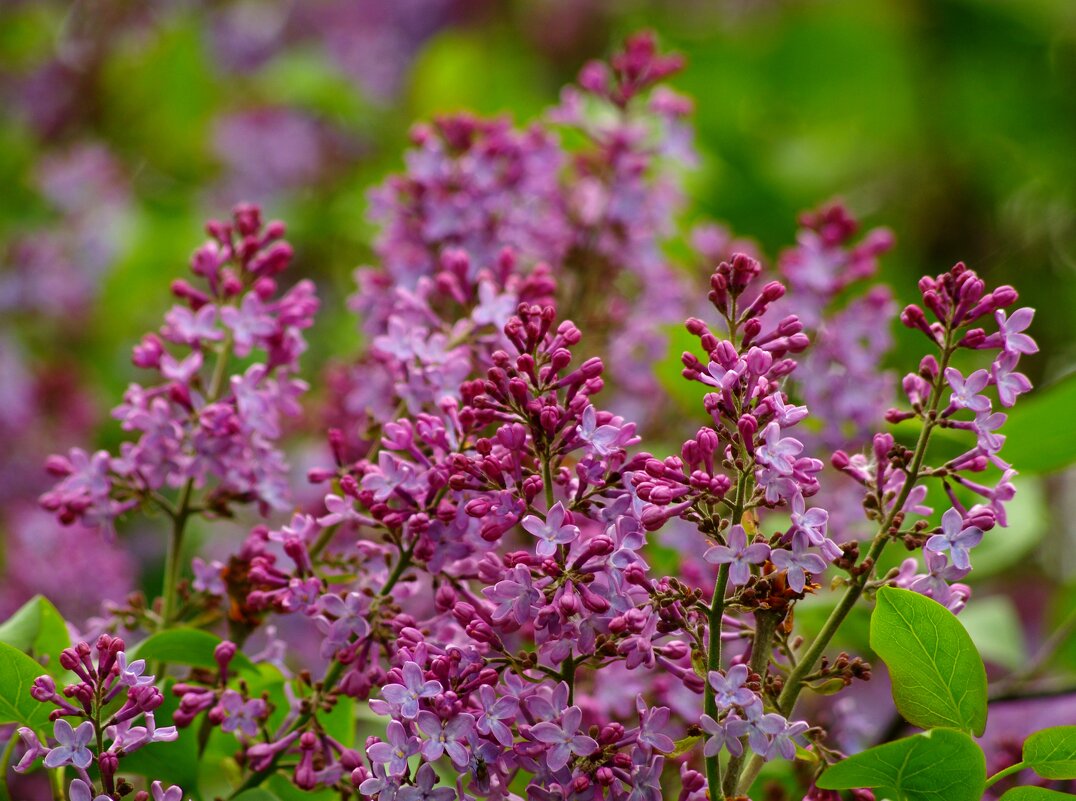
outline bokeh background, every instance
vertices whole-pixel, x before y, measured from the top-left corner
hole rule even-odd
[[[684,229],[699,219],[718,219],[771,255],[793,240],[798,212],[840,196],[867,226],[886,225],[896,233],[897,248],[883,259],[883,274],[904,301],[913,298],[915,277],[964,259],[992,284],[1012,282],[1038,311],[1033,330],[1043,351],[1020,364],[1040,389],[1012,425],[1006,454],[1024,473],[1015,521],[977,563],[975,600],[962,617],[997,671],[1020,671],[1076,598],[1076,434],[1076,326],[1076,4],[1069,0],[405,0],[79,1],[3,0],[0,6],[0,352],[0,615],[41,591],[75,619],[91,615],[101,600],[158,582],[160,543],[151,527],[105,547],[85,530],[61,528],[36,508],[44,455],[76,443],[114,446],[120,435],[107,413],[134,375],[129,348],[163,314],[169,281],[182,274],[203,220],[248,199],[287,221],[300,272],[317,280],[324,305],[305,365],[316,394],[324,365],[359,349],[355,319],[345,308],[353,268],[371,260],[374,229],[365,216],[369,188],[400,168],[410,125],[435,114],[465,109],[527,121],[551,105],[582,64],[639,27],[656,30],[664,46],[686,54],[689,68],[672,85],[695,98],[699,166],[689,177]],[[1076,646],[1070,636],[1045,671],[1059,680],[1050,694],[1076,689]],[[919,358],[917,335],[898,331],[892,365]],[[679,368],[672,357],[660,367],[674,377]],[[307,428],[319,427],[315,403]]]

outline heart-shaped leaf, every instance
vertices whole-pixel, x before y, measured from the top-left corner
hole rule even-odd
[[[924,728],[949,727],[980,735],[984,732],[987,716],[987,681],[984,665],[968,633],[953,614],[931,599],[915,592],[884,586],[878,593],[877,604],[871,619],[870,643],[872,648],[885,662],[891,674],[893,699],[898,710],[909,723]]]
[[[1023,746],[1023,761],[1041,776],[1048,779],[1061,780],[1076,778],[1076,726],[1061,726],[1041,730],[1028,737]]]

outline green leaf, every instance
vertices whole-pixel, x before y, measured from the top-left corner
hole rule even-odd
[[[253,788],[242,793],[234,797],[232,801],[280,801],[279,797],[263,788]]]
[[[70,646],[70,636],[62,616],[52,603],[42,595],[35,595],[20,608],[0,626],[0,641],[31,655],[44,658],[47,671],[56,676],[66,673],[59,663],[59,652]]]
[[[216,668],[217,664],[213,654],[216,646],[222,642],[221,638],[209,632],[191,628],[176,628],[154,634],[133,648],[128,655],[128,659],[141,658],[150,661],[159,661],[212,669]],[[256,667],[242,652],[238,652],[229,667],[233,670],[256,672]]]
[[[1037,732],[1028,737],[1023,746],[1023,760],[1037,773],[1044,778],[1058,780],[1076,778],[1076,726],[1059,726],[1045,729]]]
[[[1076,796],[1067,793],[1036,787],[1016,787],[1005,792],[1001,797],[1000,801],[1059,801],[1062,799],[1069,799],[1076,798]]]
[[[53,708],[50,704],[43,704],[33,699],[30,694],[30,690],[36,678],[43,674],[42,666],[21,651],[5,643],[0,643],[0,723],[18,723],[34,729],[45,727],[49,724],[49,714]]]
[[[827,769],[816,782],[818,787],[831,790],[862,788],[876,788],[876,796],[894,801],[980,801],[985,785],[985,759],[981,750],[967,734],[947,729],[936,729],[925,733],[875,747],[850,757]]]
[[[1052,472],[1076,461],[1076,426],[1058,426],[1056,421],[1064,419],[1076,405],[1076,372],[1048,387],[1038,390],[1030,397],[1020,402],[1010,413],[1003,430],[1007,438],[1002,456],[1023,473],[1041,473]]]
[[[987,713],[987,681],[984,665],[968,633],[953,614],[936,602],[915,592],[885,586],[877,594],[877,604],[871,619],[870,645],[883,660],[891,672],[893,699],[898,710],[908,722],[923,728],[950,727],[981,735],[985,728]]]
[[[1003,596],[976,597],[975,602],[962,611],[959,619],[968,632],[985,662],[1016,670],[1026,663],[1027,656],[1023,635],[1023,626],[1010,599]]]

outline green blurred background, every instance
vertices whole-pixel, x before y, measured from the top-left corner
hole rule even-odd
[[[1028,647],[1010,597],[1039,609],[1069,607],[1076,556],[1074,477],[1063,469],[1076,458],[1076,387],[1069,377],[1075,357],[1071,309],[1076,305],[1076,3],[1071,0],[667,0],[371,0],[292,2],[62,2],[4,0],[0,13],[0,359],[0,430],[6,442],[0,470],[7,537],[18,537],[20,510],[41,490],[41,457],[75,442],[116,443],[119,433],[105,414],[134,375],[129,349],[145,330],[155,329],[168,302],[167,283],[183,273],[204,217],[224,214],[237,199],[256,201],[288,222],[299,271],[316,279],[325,305],[305,367],[313,379],[330,355],[346,356],[359,348],[354,318],[344,310],[354,267],[370,259],[373,230],[365,218],[366,190],[401,167],[409,126],[436,113],[466,109],[528,121],[551,105],[582,64],[641,27],[656,29],[664,46],[688,55],[688,69],[672,83],[695,98],[700,167],[689,181],[689,222],[719,219],[772,255],[793,240],[798,212],[840,196],[868,226],[887,225],[897,234],[897,249],[883,259],[883,274],[904,301],[913,299],[915,278],[963,259],[993,283],[1013,283],[1038,311],[1033,330],[1043,351],[1020,365],[1041,389],[1011,431],[1006,455],[1028,475],[1018,521],[986,558],[983,573],[1000,603],[980,615],[981,641],[1003,638],[1001,661],[1018,665]],[[901,331],[893,364],[919,359],[917,335]]]

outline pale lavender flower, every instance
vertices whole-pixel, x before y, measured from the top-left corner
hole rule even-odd
[[[655,707],[648,709],[641,694],[636,696],[636,708],[640,721],[640,727],[636,741],[658,752],[671,753],[675,750],[675,742],[660,730],[668,724],[671,710],[667,707]]]
[[[745,686],[749,676],[749,669],[747,665],[741,664],[732,667],[723,675],[718,671],[709,671],[708,680],[715,693],[715,702],[719,710],[725,710],[735,706],[746,708],[752,705],[757,699],[756,694]]]
[[[995,336],[1000,340],[1002,349],[1007,353],[1022,354],[1033,354],[1039,351],[1038,345],[1029,335],[1021,333],[1029,327],[1034,315],[1034,309],[1025,307],[1015,311],[1010,317],[1006,318],[1006,311],[998,309],[995,313],[995,318],[999,327],[999,331]]]
[[[801,735],[809,729],[809,725],[803,721],[798,721],[794,723],[790,723],[781,731],[775,733],[768,747],[762,756],[767,760],[780,756],[787,760],[795,759],[796,752],[796,744],[793,738]]]
[[[819,574],[826,570],[826,562],[820,555],[806,551],[809,546],[807,538],[797,534],[793,536],[791,550],[779,549],[772,552],[769,558],[778,569],[786,571],[788,586],[796,592],[803,592],[806,582],[806,573]]]
[[[742,526],[737,524],[730,528],[727,540],[729,545],[716,545],[709,548],[704,555],[705,560],[713,564],[730,564],[729,580],[735,587],[747,583],[751,574],[751,565],[764,563],[771,553],[769,547],[763,543],[748,544],[746,533]]]
[[[121,684],[131,687],[155,683],[155,677],[151,675],[143,675],[146,667],[145,659],[137,659],[129,663],[126,651],[120,651],[117,655],[117,662],[119,669],[118,678]]]
[[[419,752],[421,745],[419,738],[414,736],[408,736],[402,724],[398,721],[392,719],[387,726],[387,740],[370,745],[367,749],[367,755],[372,763],[388,763],[388,775],[394,777],[404,775],[408,769],[408,759]]]
[[[534,606],[541,598],[541,593],[534,587],[530,570],[526,565],[517,565],[506,573],[506,578],[491,587],[483,588],[483,594],[497,605],[492,614],[493,620],[497,622],[503,621],[511,616],[521,626],[533,617],[531,613]]]
[[[758,463],[769,467],[779,475],[788,476],[794,473],[796,458],[803,449],[803,444],[793,437],[781,438],[781,426],[776,422],[770,422],[764,430],[762,437],[764,444],[757,447],[755,456]]]
[[[977,370],[969,375],[966,380],[956,368],[949,367],[945,371],[945,377],[952,390],[951,403],[958,408],[966,408],[977,413],[988,412],[991,407],[990,401],[986,396],[978,394],[989,385],[990,377],[986,370]]]
[[[593,405],[588,405],[583,413],[581,422],[577,432],[579,437],[601,456],[607,456],[618,448],[618,441],[620,434],[620,429],[615,426],[607,424],[597,427],[596,420],[596,413]]]
[[[942,553],[948,551],[955,567],[959,569],[970,569],[969,550],[979,544],[983,538],[984,532],[978,526],[965,526],[960,512],[954,508],[950,508],[942,515],[942,533],[934,535],[927,540],[925,548],[936,553]]]
[[[1020,355],[1014,353],[1002,353],[992,365],[993,376],[1002,406],[1011,407],[1015,404],[1017,396],[1028,392],[1033,387],[1026,375],[1014,371]]]
[[[69,788],[69,801],[112,801],[110,796],[103,794],[95,796],[94,797],[92,787],[81,779],[73,779]]]
[[[418,728],[431,738],[422,744],[421,752],[427,760],[434,761],[440,758],[443,753],[447,753],[456,766],[466,766],[468,759],[466,744],[473,735],[475,728],[475,717],[468,713],[460,713],[445,721],[431,712],[420,711],[416,720]]]
[[[704,757],[715,757],[724,746],[734,756],[742,755],[743,747],[739,737],[732,734],[728,731],[728,725],[734,721],[742,720],[734,715],[728,717],[722,722],[718,722],[708,715],[703,714],[700,721],[703,731],[709,736],[704,745]]]
[[[75,730],[65,718],[58,718],[54,724],[54,737],[59,744],[50,750],[44,759],[44,765],[48,768],[55,768],[66,765],[71,765],[77,768],[87,769],[93,760],[93,755],[87,746],[94,737],[94,725],[89,721],[82,722]]]
[[[544,521],[536,515],[529,515],[523,518],[522,523],[523,528],[540,540],[535,550],[537,556],[548,557],[553,556],[556,552],[558,544],[567,544],[573,542],[579,535],[579,528],[570,524],[565,524],[566,512],[561,502],[557,502],[548,512]]]
[[[193,589],[199,592],[204,592],[217,597],[223,597],[228,591],[222,573],[225,567],[223,563],[218,560],[213,560],[208,563],[200,557],[195,557],[192,561],[192,569],[194,576],[192,583]]]
[[[579,707],[573,706],[566,710],[559,724],[547,721],[536,724],[531,730],[532,735],[540,742],[553,746],[548,751],[546,763],[551,770],[556,771],[567,765],[571,755],[586,756],[598,750],[598,743],[589,736],[577,734],[583,713]]]
[[[477,731],[482,734],[492,735],[501,745],[507,748],[512,746],[514,738],[510,729],[504,721],[513,721],[519,712],[519,700],[510,696],[497,697],[495,690],[488,685],[481,685],[478,689],[478,694],[483,710],[476,723]]]
[[[995,433],[1006,421],[1007,415],[1003,413],[978,413],[972,425],[977,435],[979,447],[988,454],[996,454],[1001,448],[1005,440],[1005,436]]]
[[[177,785],[172,785],[166,791],[160,781],[154,781],[151,786],[153,801],[183,801],[183,790]]]
[[[442,686],[440,682],[435,680],[426,681],[421,667],[416,662],[406,662],[402,669],[404,684],[389,683],[382,688],[382,697],[391,704],[400,705],[402,716],[407,719],[413,719],[419,714],[419,703],[421,699],[434,697],[442,692]]]
[[[415,476],[414,468],[387,451],[383,450],[378,455],[378,468],[367,473],[362,480],[362,487],[373,492],[376,501],[385,501],[399,488],[406,488],[413,480]]]
[[[259,729],[260,721],[266,717],[268,711],[264,700],[257,698],[244,701],[242,695],[236,691],[230,689],[224,691],[220,700],[219,707],[226,715],[221,724],[222,731],[232,733],[237,731],[249,737],[255,737]]]
[[[418,768],[415,780],[415,785],[400,788],[398,795],[399,801],[451,801],[456,798],[456,791],[450,787],[435,787],[437,776],[431,764],[426,763]]]

